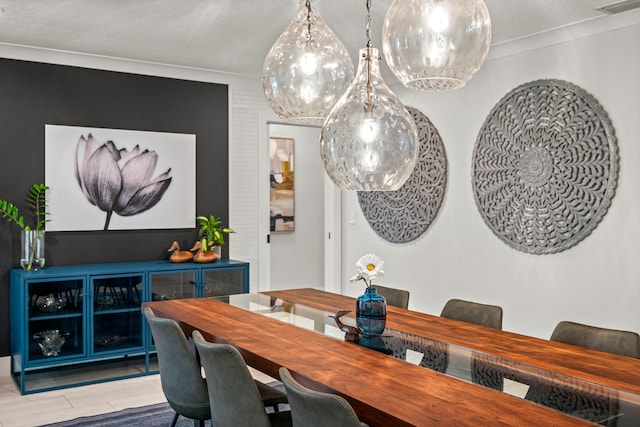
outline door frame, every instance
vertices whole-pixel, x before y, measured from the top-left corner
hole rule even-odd
[[[274,124],[292,126],[298,125],[284,122],[272,112],[260,112],[258,119],[258,135],[259,139],[258,150],[258,201],[259,205],[258,214],[258,283],[257,292],[271,290],[270,247],[267,238],[270,234],[269,205],[269,125]],[[325,174],[324,185],[323,209],[324,217],[324,290],[341,294],[341,207],[342,201],[341,192]]]

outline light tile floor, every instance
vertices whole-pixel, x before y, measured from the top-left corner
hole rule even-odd
[[[117,411],[122,409],[150,405],[166,401],[161,386],[159,374],[129,379],[113,381],[91,385],[38,393],[22,396],[10,375],[10,357],[0,357],[0,427],[31,427],[88,416]],[[263,382],[270,382],[274,379],[252,369],[253,376]]]
[[[161,388],[159,375],[153,375],[131,379],[114,381],[98,384],[39,393],[22,396],[10,375],[9,358],[4,356],[0,361],[0,427],[30,427],[92,415],[111,412],[130,407],[136,407],[154,404],[166,401]]]

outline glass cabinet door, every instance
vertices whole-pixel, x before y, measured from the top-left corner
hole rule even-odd
[[[245,269],[239,268],[229,268],[227,269],[216,269],[202,270],[204,285],[204,297],[210,297],[237,294],[248,292],[245,289]]]
[[[49,363],[53,360],[86,356],[84,323],[83,316],[85,296],[84,289],[84,279],[80,277],[27,282],[28,309],[27,328],[28,347],[27,356],[29,362],[39,363],[37,362]]]
[[[127,275],[116,276],[112,275],[101,277],[91,277],[91,283],[93,294],[93,341],[90,345],[92,355],[109,352],[115,352],[143,346],[142,314],[141,310],[143,273],[136,273]]]
[[[184,271],[162,272],[155,272],[150,274],[151,301],[155,301],[176,299],[191,298],[197,297],[197,270],[186,270]]]

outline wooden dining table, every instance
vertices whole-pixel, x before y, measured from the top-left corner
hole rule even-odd
[[[195,330],[200,330],[210,341],[230,344],[239,349],[248,365],[277,379],[279,367],[287,367],[299,382],[310,388],[343,396],[352,406],[362,421],[372,426],[567,426],[594,425],[587,421],[488,386],[455,377],[444,369],[431,369],[347,339],[334,324],[335,312],[355,309],[355,298],[308,288],[268,292],[245,296],[246,307],[230,302],[235,297],[186,299],[147,302],[142,305],[151,307],[158,316],[176,320],[188,336]],[[489,359],[491,368],[487,371],[499,376],[500,381],[514,379],[525,382],[540,377],[549,383],[564,385],[569,384],[571,389],[595,389],[596,393],[616,396],[616,405],[621,404],[625,414],[616,414],[618,426],[640,426],[640,360],[592,350],[389,306],[387,313],[385,336],[402,341],[421,342],[424,348],[425,343],[439,343],[451,355],[457,351],[471,353],[475,364]],[[354,325],[352,312],[343,317],[344,322]],[[263,304],[253,297],[265,299],[271,304]],[[314,316],[304,316],[313,311]]]

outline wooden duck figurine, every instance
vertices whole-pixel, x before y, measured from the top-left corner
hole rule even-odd
[[[336,323],[340,330],[345,331],[345,341],[358,342],[362,332],[359,328],[349,325],[347,325],[341,322],[340,318],[344,315],[350,312],[350,310],[342,310],[344,311],[339,311],[333,316],[328,317],[334,317]]]
[[[194,254],[190,251],[181,251],[177,241],[174,241],[172,245],[168,251],[173,253],[169,257],[170,262],[177,263],[182,263],[191,261],[194,257]]]
[[[220,256],[216,252],[210,251],[205,252],[201,242],[197,241],[191,249],[191,251],[197,251],[193,257],[193,261],[197,263],[209,263],[217,260]]]
[[[376,337],[381,337],[386,336],[381,334],[373,334],[367,333],[356,327],[349,325],[345,324],[339,319],[346,314],[350,313],[350,310],[343,310],[338,312],[333,316],[328,316],[334,318],[336,323],[340,330],[345,332],[345,341],[359,342],[361,337],[367,337],[371,338]]]

